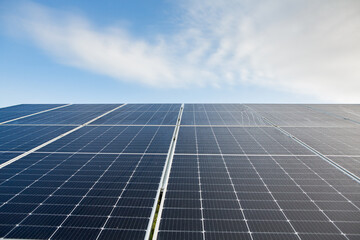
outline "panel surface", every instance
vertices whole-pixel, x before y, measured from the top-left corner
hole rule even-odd
[[[13,238],[29,238],[42,239],[46,238],[59,239],[107,239],[113,238],[122,239],[143,239],[149,222],[149,218],[153,207],[165,161],[167,155],[115,154],[45,154],[33,153],[1,169],[0,192],[0,237]]]
[[[297,104],[293,105],[273,104],[263,105],[251,104],[247,104],[250,108],[255,110],[274,124],[281,127],[284,126],[293,126],[300,127],[304,126],[309,127],[313,127],[326,126],[331,127],[338,126],[336,127],[342,126],[346,127],[347,126],[357,126],[357,124],[350,121],[346,121],[341,117],[335,115],[331,115],[324,112],[317,111],[305,105],[299,105]]]
[[[46,142],[47,141],[52,139],[74,128],[69,126],[14,126],[0,125],[0,151],[26,151],[31,149]]]
[[[39,112],[60,106],[64,104],[20,104],[22,105],[17,105],[4,108],[0,108],[0,123],[6,121],[20,117],[21,117]]]
[[[327,157],[354,174],[360,177],[360,160],[355,156],[360,156],[360,127],[354,128],[337,128],[339,127],[328,128],[322,127],[324,128],[283,128],[287,131]]]
[[[129,111],[138,114],[137,121],[132,123],[128,121],[122,126],[85,126],[70,134],[8,165],[0,170],[0,238],[62,239],[144,239],[150,223],[150,218],[155,205],[156,197],[159,193],[159,186],[175,126],[166,126],[170,120],[174,125],[181,105],[161,104],[142,105],[128,106]],[[16,125],[0,126],[3,143],[0,136],[0,150],[26,150],[22,142],[27,146],[38,139],[45,139],[53,129],[54,131],[52,138],[62,134],[55,129],[70,129],[74,127],[44,126],[30,126],[21,124],[78,124],[86,122],[120,105],[72,105],[66,110],[62,109],[50,114],[43,114],[38,118],[31,118]],[[0,152],[0,161],[5,161],[22,152]],[[138,126],[131,126],[127,124],[141,124]],[[145,126],[154,123],[158,126]],[[110,124],[119,124],[116,120]]]
[[[78,124],[82,124],[103,114],[119,106],[119,104],[75,104],[66,107],[43,113],[25,118],[10,122],[12,124]]]
[[[196,151],[200,154],[219,154],[220,150],[224,154],[312,154],[310,151],[295,142],[289,137],[272,127],[227,127],[223,126],[215,127],[182,127],[181,125],[176,149],[176,153],[196,153]],[[195,142],[197,142],[198,149],[197,150]],[[220,148],[216,147],[218,143]]]
[[[175,155],[165,198],[164,207],[161,218],[158,239],[274,239],[346,239],[343,234],[353,238],[360,237],[359,233],[355,226],[360,224],[359,184],[354,181],[318,157],[314,156],[267,156]]]
[[[182,118],[181,124],[184,125],[269,125],[264,122],[260,115],[246,107],[240,104],[185,104],[184,111]]]
[[[181,104],[150,104],[146,105],[142,104],[128,104],[123,107],[93,122],[94,125],[98,124],[113,125],[175,125],[177,120]]]
[[[331,115],[335,115],[341,117],[355,121],[359,122],[360,124],[360,105],[358,104],[311,104],[313,105],[309,105],[309,107],[317,111],[319,111],[327,113]]]
[[[42,148],[41,151],[50,152],[86,152],[119,153],[123,152],[126,153],[162,153],[167,154],[174,128],[175,127],[145,126],[86,126],[64,137],[57,141]]]
[[[0,164],[4,163],[9,160],[21,154],[23,152],[8,152],[4,151],[6,152],[0,152]]]
[[[164,196],[164,202],[159,221],[158,239],[240,239],[263,240],[267,239],[296,240],[360,239],[360,184],[326,161],[285,134],[275,127],[258,125],[257,121],[250,121],[240,127],[230,126],[230,122],[222,121],[222,117],[215,118],[207,113],[211,111],[217,112],[220,117],[223,113],[219,105],[185,105],[184,116],[178,138],[168,183]],[[353,151],[359,140],[357,136],[357,125],[338,117],[316,112],[301,105],[257,105],[255,110],[269,115],[276,125],[295,126],[298,133],[309,137],[315,131],[325,131],[328,135],[321,139],[325,152],[344,151],[349,148]],[[353,167],[360,160],[355,156],[346,159],[337,155],[337,161],[347,162],[347,167]],[[184,126],[193,124],[198,121],[210,126]],[[246,110],[243,105],[231,106],[241,111]],[[327,143],[336,143],[332,149]],[[311,144],[316,149],[316,140]]]
[[[227,104],[185,104],[168,183],[163,196],[164,203],[158,217],[160,225],[157,239],[187,239],[312,240],[349,240],[360,239],[360,184],[313,152],[279,130],[279,126],[359,177],[360,170],[360,125],[356,123],[357,105]],[[128,104],[76,131],[0,169],[0,238],[55,239],[144,239],[159,192],[160,183],[181,104]],[[62,125],[80,125],[120,105],[118,104],[77,104],[13,122],[18,125],[0,125],[0,164],[5,162],[75,127]],[[4,112],[26,112],[20,109],[40,109],[45,106],[21,105],[0,109],[0,116]],[[276,126],[272,126],[264,117],[268,119]]]

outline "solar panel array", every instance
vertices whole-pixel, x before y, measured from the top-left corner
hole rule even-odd
[[[57,105],[21,105],[0,109],[0,238],[53,239],[149,239],[153,221],[156,221],[154,239],[245,239],[253,240],[274,239],[302,239],[306,240],[339,239],[360,239],[360,155],[359,151],[360,127],[357,118],[360,114],[360,106],[353,105],[185,104],[183,110],[180,104],[61,104]],[[161,203],[156,219],[155,214],[157,203]]]
[[[17,154],[11,150],[30,150],[24,146],[33,147],[33,139],[42,138],[58,128],[69,130],[92,119],[93,125],[88,124],[0,169],[1,178],[0,237],[11,238],[50,239],[144,239],[151,223],[150,219],[159,191],[159,186],[180,107],[180,105],[129,105],[122,106],[118,105],[73,105],[21,119],[4,125],[4,141],[2,150],[6,150],[0,157],[5,161]],[[24,134],[28,134],[27,141],[22,141]],[[171,116],[176,114],[175,121],[170,122]],[[109,113],[97,119],[96,118],[107,112]],[[8,128],[17,129],[18,133]],[[39,146],[44,141],[38,141]],[[117,121],[122,122],[119,127]],[[134,120],[129,122],[130,117]]]
[[[360,239],[360,184],[339,170],[310,149],[296,141],[290,136],[280,131],[279,126],[298,126],[303,128],[296,128],[299,132],[312,131],[315,126],[329,126],[354,127],[351,135],[344,127],[344,141],[353,143],[346,148],[355,151],[360,135],[355,129],[360,129],[357,125],[323,113],[313,112],[304,106],[262,105],[185,105],[183,119],[180,129],[163,203],[158,221],[157,239],[244,239],[260,240],[267,239],[325,239]],[[238,122],[222,117],[231,115],[244,116],[235,118]]]

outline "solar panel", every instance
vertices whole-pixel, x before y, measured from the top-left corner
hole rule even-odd
[[[184,125],[269,125],[257,113],[247,108],[243,105],[237,104],[201,104],[203,105],[186,104],[185,106],[181,124]]]
[[[360,216],[359,153],[359,127],[355,120],[348,120],[338,116],[341,111],[356,110],[356,106],[321,107],[310,105],[185,104],[183,112],[180,104],[128,104],[121,106],[117,104],[74,104],[13,121],[0,126],[0,206],[0,238],[57,239],[150,239],[176,239],[194,239],[305,240],[360,239]],[[149,235],[154,221],[156,224],[154,235]],[[46,106],[32,106],[39,110]]]
[[[224,154],[313,154],[304,147],[290,140],[292,139],[276,129],[271,127],[226,127],[222,126],[212,127],[202,127],[181,127],[179,134],[178,143],[176,147],[176,153],[196,153],[195,144],[196,140],[198,148],[197,151],[200,154],[219,154],[220,150]],[[218,143],[220,148],[216,147]]]
[[[355,174],[356,171],[358,177],[360,177],[359,173],[360,169],[360,162],[355,157],[360,155],[360,127],[344,128],[335,127],[329,128],[324,127],[318,128],[283,128],[287,131],[305,143],[309,145],[338,164],[344,167]],[[344,158],[338,158],[340,157],[346,157]]]
[[[9,177],[0,182],[0,192],[8,194],[2,194],[2,204],[0,208],[0,216],[1,226],[4,238],[51,238],[56,239],[73,238],[77,233],[79,238],[94,239],[107,239],[116,237],[122,239],[135,239],[144,238],[157,192],[165,161],[167,155],[131,154],[53,154],[33,153],[0,170],[1,174]],[[9,219],[10,213],[13,216]]]
[[[45,126],[47,127],[39,126],[14,126],[0,125],[0,151],[26,151],[40,145],[45,142],[66,132],[74,128],[69,126]]]
[[[310,239],[328,239],[328,233],[340,239],[346,239],[342,233],[352,234],[345,229],[342,221],[336,222],[335,211],[359,212],[359,208],[354,200],[348,197],[360,191],[358,183],[347,180],[345,189],[343,181],[346,176],[316,156],[235,156],[213,155],[175,155],[173,162],[165,199],[158,239],[183,239],[183,232],[191,232],[193,239],[236,239],[242,237],[246,239],[301,239],[305,236]],[[354,216],[350,216],[344,222],[354,220]]]
[[[274,105],[273,104],[267,105],[258,105],[248,104],[248,106],[254,109],[264,117],[265,117],[269,120],[274,124],[281,127],[289,126],[298,127],[333,127],[337,126],[348,127],[352,127],[356,126],[356,123],[349,121],[344,121],[344,119],[338,116],[328,114],[314,110],[314,108],[310,108],[305,105]]]
[[[202,122],[208,121],[205,126],[181,126],[174,156],[158,222],[157,239],[307,239],[351,239],[359,237],[357,227],[360,223],[360,209],[358,204],[360,187],[358,183],[324,160],[314,152],[303,146],[275,127],[253,125],[238,127],[230,126],[223,121],[223,125],[212,126],[207,109],[212,109],[216,107],[191,105],[191,108],[201,112]],[[341,217],[336,217],[336,212],[342,212]],[[312,125],[317,120],[311,120]]]
[[[80,129],[48,146],[43,147],[40,151],[49,152],[98,152],[117,153],[121,152],[140,153],[162,153],[167,154],[174,128],[175,127],[147,126],[88,126]]]
[[[79,125],[85,123],[90,120],[95,118],[121,105],[118,104],[92,104],[88,105],[78,104],[75,104],[47,112],[10,122],[9,124],[72,124]]]
[[[63,106],[63,104],[23,104],[19,105],[2,108],[0,108],[0,123],[17,118],[43,111],[58,107]]]
[[[144,239],[151,225],[150,219],[153,214],[159,192],[159,186],[164,170],[164,166],[175,126],[161,126],[166,115],[166,111],[158,112],[158,110],[168,110],[173,107],[157,105],[144,110],[154,110],[162,120],[155,126],[146,126],[150,120],[143,121],[141,126],[132,126],[128,125],[120,126],[110,125],[102,126],[96,125],[84,126],[73,132],[8,165],[0,170],[2,177],[0,183],[0,194],[5,192],[0,209],[0,237],[10,238],[63,239],[69,238],[100,239],[118,238],[123,239]],[[78,112],[93,113],[85,104],[83,112],[78,108]],[[9,213],[15,214],[11,221],[8,217]],[[67,111],[62,111],[67,120],[67,115]],[[20,129],[25,125],[16,125]],[[41,130],[45,126],[37,126]],[[28,122],[35,122],[31,118]],[[80,116],[75,114],[76,119]]]
[[[4,151],[4,152],[0,152],[0,164],[1,164],[21,154],[22,153],[24,152],[9,152],[11,153]]]
[[[340,117],[346,120],[350,120],[355,121],[359,123],[360,121],[360,105],[358,104],[312,104],[306,106],[316,111],[320,112],[334,116]]]
[[[112,125],[175,125],[177,120],[180,107],[180,104],[166,104],[162,105],[158,104],[150,105],[149,106],[142,104],[127,104],[127,105],[111,113],[106,116],[95,121],[91,124]]]

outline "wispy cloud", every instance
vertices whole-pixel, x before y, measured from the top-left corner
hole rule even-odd
[[[204,0],[181,2],[179,11],[181,26],[178,33],[173,35],[160,35],[154,36],[155,41],[149,41],[132,36],[127,30],[116,27],[109,27],[105,29],[97,29],[87,19],[33,4],[28,4],[21,9],[21,14],[7,18],[10,25],[31,38],[59,62],[107,75],[119,80],[136,82],[156,87],[213,86],[232,85],[239,88],[241,84],[252,84],[305,94],[309,94],[324,100],[348,102],[360,101],[360,1],[356,0],[282,1],[231,1]]]

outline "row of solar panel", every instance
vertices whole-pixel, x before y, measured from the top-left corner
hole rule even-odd
[[[212,128],[198,128],[199,153],[219,153],[214,146],[214,139],[208,138],[210,131],[214,131],[218,138],[221,137],[222,144],[221,149],[223,154],[262,154],[266,153],[275,154],[283,154],[287,153],[296,154],[298,150],[290,151],[284,150],[278,143],[286,142],[288,138],[283,135],[272,128],[248,128],[223,127],[210,130]],[[347,168],[351,168],[353,173],[359,174],[359,137],[360,135],[359,128],[353,126],[351,127],[282,127],[286,130],[320,152]],[[26,127],[17,125],[15,126],[4,125],[0,127],[0,131],[3,137],[0,137],[0,151],[26,151],[52,138],[69,130],[71,127],[44,127],[32,126]],[[54,114],[53,119],[57,119],[58,114],[56,111],[64,112],[65,108],[82,109],[81,113],[87,112],[91,112],[90,109],[97,110],[97,115],[106,110],[112,109],[119,105],[72,105],[55,110],[30,117],[24,118],[30,121],[34,117],[36,117]],[[177,152],[182,153],[194,153],[194,128],[183,128],[180,132],[180,143]],[[254,105],[253,108],[260,109],[261,113],[272,111],[273,113],[286,112],[284,113],[298,112],[302,114],[305,112],[297,109],[307,109],[303,106],[298,106],[290,105],[286,106],[272,105]],[[122,128],[110,128],[100,127],[97,129],[93,128],[90,132],[96,133],[104,131],[101,138],[96,141],[104,142],[109,141],[116,142],[121,141],[121,138],[115,139],[107,131],[113,132],[118,135],[118,131],[122,131]],[[134,104],[123,106],[129,110],[121,112],[131,112],[138,109],[151,109],[152,106],[157,106],[156,109],[164,109],[173,110],[174,105],[138,105]],[[41,110],[47,107],[55,107],[59,105],[26,105],[30,109]],[[96,120],[104,122],[114,117],[111,114],[117,114],[116,110],[107,116]],[[200,106],[204,106],[203,109],[210,108],[211,105],[186,105],[185,109]],[[355,113],[357,105],[344,105],[341,109],[348,107]],[[128,135],[128,132],[139,130],[132,127],[127,127],[123,135]],[[109,152],[118,152],[118,150],[112,150],[111,145],[102,151]],[[94,148],[97,152],[105,144],[99,144]],[[159,116],[163,115],[163,121],[168,113],[160,112]],[[174,123],[177,112],[171,112]],[[62,146],[63,151],[76,151]],[[224,105],[223,111],[228,108],[235,105]],[[82,136],[83,146],[86,142],[86,136]],[[203,115],[206,115],[209,123],[209,115],[197,110]],[[221,109],[219,105],[214,105],[214,109]],[[27,109],[21,105],[17,107],[21,109]],[[212,111],[218,114],[217,120],[221,118],[218,112]],[[140,115],[144,113],[149,115],[149,112],[140,112]],[[12,108],[3,109],[5,112]],[[122,142],[126,143],[126,136]],[[189,111],[183,114],[190,113],[196,113]],[[193,118],[196,119],[196,114],[193,114]],[[91,146],[97,145],[94,141]],[[160,152],[154,149],[153,153]],[[350,122],[345,120],[340,120],[343,122]],[[91,133],[87,133],[83,135],[91,135]],[[267,146],[267,149],[259,145]],[[336,109],[340,108],[335,104]],[[300,147],[301,152],[305,151]],[[326,116],[338,120],[334,117]],[[144,123],[143,119],[139,123]],[[186,121],[182,123],[186,126]],[[140,133],[139,137],[144,136]],[[120,120],[124,119],[118,116]],[[83,123],[82,120],[77,123]],[[269,142],[267,145],[264,141]]]
[[[263,117],[265,117],[270,121],[278,126],[315,127],[356,127],[360,118],[360,109],[359,105],[282,105],[252,105],[230,104],[186,104],[184,110],[182,121],[182,125],[239,125],[250,126],[269,125],[269,121],[264,121]],[[77,125],[82,124],[97,116],[114,108],[120,106],[115,104],[91,104],[87,105],[77,104],[66,106],[51,104],[53,105],[21,105],[0,109],[1,116],[0,123],[6,121],[44,110],[49,110],[53,108],[60,107],[60,108],[25,118],[9,122],[9,124],[72,124]],[[96,121],[92,124],[125,125],[175,125],[180,105],[178,104],[128,104],[119,109]]]
[[[359,184],[273,127],[208,127],[181,127],[167,190],[160,224],[159,239],[265,239],[358,239],[360,191]],[[143,239],[148,228],[173,131],[175,126],[87,126],[80,129],[40,149],[43,153],[33,153],[5,167],[0,170],[0,236],[10,238],[52,238],[57,239],[72,238],[87,239],[98,238]],[[26,151],[73,128],[69,126],[5,126],[1,128],[0,148],[3,152],[0,158],[10,159],[16,155],[15,151]],[[344,146],[356,152],[356,126],[353,131],[343,133],[342,127],[334,135],[343,135]],[[152,106],[144,106],[140,111],[129,105],[129,112],[151,112]],[[228,111],[218,105],[207,107],[213,111]],[[331,144],[336,147],[338,143],[333,139]],[[339,151],[346,151],[344,147],[338,146]],[[352,139],[345,138],[352,132]],[[195,105],[197,112],[203,111]],[[246,108],[241,105],[237,109]]]
[[[314,239],[318,240],[337,239],[360,239],[360,187],[359,182],[347,176],[302,145],[272,126],[281,125],[289,127],[281,127],[328,157],[346,167],[355,174],[359,174],[360,164],[355,155],[359,154],[360,129],[357,123],[331,114],[318,113],[303,106],[289,106],[288,110],[263,105],[249,107],[258,110],[257,117],[265,116],[268,127],[233,127],[229,126],[209,127],[181,127],[164,199],[162,211],[159,217],[157,239],[261,239]],[[200,110],[195,106],[196,111],[183,113],[188,123],[193,114],[192,123],[200,122],[212,126],[209,110]],[[221,125],[227,125],[219,110],[217,119]],[[350,164],[348,158],[353,159]]]
[[[45,153],[34,152],[0,169],[0,237],[10,238],[53,239],[144,239],[149,228],[151,217],[159,190],[159,186],[174,129],[174,126],[159,126],[172,120],[176,121],[180,107],[174,112],[174,105],[155,106],[129,106],[126,111],[108,115],[110,119],[119,119],[124,126],[85,126],[40,149]],[[1,163],[71,130],[77,126],[41,126],[37,124],[83,124],[121,105],[116,105],[85,108],[83,112],[78,104],[31,116],[12,122],[17,125],[0,125],[0,136]],[[136,124],[141,122],[143,126],[130,126],[125,124]],[[158,126],[145,126],[145,124],[154,123]],[[69,111],[62,111],[67,107]]]

